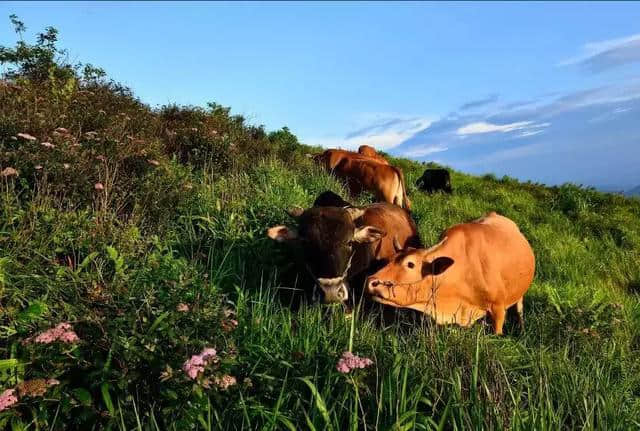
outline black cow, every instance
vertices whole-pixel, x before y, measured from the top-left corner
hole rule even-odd
[[[336,203],[340,206],[315,206],[305,210],[298,208],[288,212],[297,222],[296,228],[283,225],[268,228],[267,235],[272,239],[279,242],[291,243],[300,248],[300,255],[305,266],[323,293],[325,302],[345,302],[349,297],[349,280],[363,272],[381,260],[386,259],[394,255],[397,249],[410,246],[419,247],[420,243],[415,224],[407,211],[395,205],[384,203],[378,203],[362,207],[354,207],[331,192],[323,192],[316,201],[321,203]]]
[[[420,189],[429,193],[433,193],[437,191],[442,191],[448,193],[452,193],[450,174],[447,169],[437,168],[439,169],[426,169],[421,177],[416,182],[416,186]]]

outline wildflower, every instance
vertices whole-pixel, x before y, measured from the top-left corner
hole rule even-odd
[[[90,132],[86,132],[85,135],[87,138],[92,139],[96,137],[97,137],[98,133],[95,131],[88,131]]]
[[[75,332],[70,324],[66,323],[61,323],[55,327],[45,331],[36,336],[33,340],[33,342],[41,344],[49,344],[55,341],[60,341],[68,344],[78,342],[79,338]],[[26,343],[31,342],[31,338],[25,340]]]
[[[154,166],[158,166],[161,164],[156,160],[152,159],[148,159],[147,162],[152,165]]]
[[[225,375],[220,378],[221,377],[216,377],[214,380],[215,384],[222,390],[226,390],[230,387],[236,385],[236,378],[233,376],[229,375]]]
[[[104,187],[102,183],[101,182],[97,182],[96,184],[95,182],[94,188],[95,190],[100,191],[104,190]]]
[[[243,381],[243,384],[248,388],[254,387],[253,386],[252,380],[249,377],[245,377]]]
[[[106,157],[103,155],[99,155],[95,157],[95,159],[100,161],[102,162],[106,162]]]
[[[36,139],[37,138],[29,134],[25,133],[18,133],[16,136],[29,141],[35,141]]]
[[[69,134],[69,130],[65,128],[61,127],[59,127],[55,129],[55,132],[62,134]]]
[[[207,365],[211,362],[215,361],[217,352],[214,348],[205,348],[200,354],[194,355],[188,360],[183,364],[183,371],[192,379],[196,379],[200,373],[202,373]]]
[[[68,169],[70,168],[70,164],[68,163],[63,163],[63,165],[64,169]]]
[[[51,379],[47,379],[47,381],[46,382],[48,387],[59,385],[60,383],[57,379],[53,379],[53,378]]]
[[[41,145],[46,148],[51,149],[51,148],[55,148],[55,145],[49,142],[42,142]]]
[[[11,167],[8,167],[6,168],[0,172],[0,177],[15,177],[19,176],[19,174],[17,170]]]
[[[344,373],[348,373],[354,369],[361,368],[359,369],[365,368],[373,364],[372,359],[360,357],[350,352],[344,352],[342,356],[339,360],[336,366],[337,371]]]
[[[10,407],[14,404],[18,402],[18,398],[15,394],[15,389],[6,389],[0,396],[0,411],[2,411],[9,408]]]
[[[36,165],[35,168],[35,170],[41,170],[43,169],[42,165]]]
[[[176,310],[179,312],[189,312],[189,307],[187,304],[181,303],[176,307]]]

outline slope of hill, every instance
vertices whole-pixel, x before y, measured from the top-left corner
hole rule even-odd
[[[289,221],[285,210],[293,205],[309,206],[317,194],[328,189],[344,194],[343,186],[304,156],[308,152],[287,129],[268,133],[213,103],[208,109],[172,106],[154,110],[135,99],[127,89],[101,78],[65,69],[40,76],[18,67],[19,73],[0,85],[0,222],[0,427],[58,429],[344,429],[628,429],[638,426],[640,396],[640,201],[571,186],[548,188],[511,179],[453,173],[454,195],[423,195],[413,185],[425,166],[401,158],[392,161],[404,170],[420,234],[426,244],[434,243],[443,228],[494,210],[514,219],[531,242],[537,257],[536,281],[525,298],[526,331],[520,334],[512,324],[504,337],[496,337],[481,323],[469,329],[436,326],[410,312],[397,312],[392,322],[380,320],[381,307],[369,312],[357,309],[349,320],[341,309],[297,301],[304,274],[292,264],[292,255],[265,237],[265,228]],[[346,375],[335,370],[338,359],[347,350],[374,360],[372,366]]]
[[[639,185],[625,192],[625,195],[630,196],[640,196],[640,185]]]

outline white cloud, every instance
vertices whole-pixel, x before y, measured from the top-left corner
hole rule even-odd
[[[630,36],[589,43],[583,45],[581,54],[558,63],[559,66],[564,66],[576,64],[581,64],[589,66],[595,71],[600,71],[615,66],[640,60],[640,34],[635,34]]]
[[[420,147],[416,147],[400,152],[400,155],[411,158],[417,158],[426,156],[430,154],[442,152],[447,151],[448,147],[441,145],[432,145],[434,146]]]
[[[363,130],[348,134],[344,137],[335,137],[311,138],[303,139],[303,143],[314,146],[320,146],[324,148],[339,148],[351,150],[355,150],[361,145],[369,145],[379,150],[388,150],[396,147],[419,132],[424,130],[430,126],[433,120],[426,118],[415,118],[401,119],[394,118],[383,121],[377,118],[377,123],[366,127]]]
[[[501,125],[492,124],[484,121],[471,123],[457,129],[456,134],[459,135],[467,135],[488,133],[497,132],[509,132],[526,128],[533,123],[530,121],[524,121]]]

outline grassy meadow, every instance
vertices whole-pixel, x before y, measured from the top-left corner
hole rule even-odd
[[[504,337],[495,336],[483,321],[470,328],[439,327],[412,312],[397,311],[391,320],[381,319],[382,307],[357,308],[349,319],[341,308],[311,303],[300,293],[308,281],[288,249],[267,239],[266,227],[291,222],[284,210],[293,206],[308,207],[322,190],[332,190],[346,197],[343,184],[313,164],[306,154],[319,150],[303,146],[287,128],[269,133],[214,103],[205,108],[178,106],[149,107],[95,66],[64,64],[53,28],[36,43],[0,49],[0,61],[9,68],[0,84],[0,392],[14,389],[18,401],[0,411],[0,430],[183,430],[187,429],[432,430],[508,429],[519,430],[626,430],[640,428],[640,201],[571,185],[551,187],[488,175],[481,178],[452,171],[453,195],[424,195],[413,185],[426,166],[406,159],[390,159],[404,171],[416,221],[424,244],[433,244],[445,228],[494,210],[517,221],[536,253],[536,278],[525,298],[525,333],[510,318]],[[200,378],[191,380],[182,369],[184,362],[207,347],[217,351]],[[372,360],[373,366],[344,375],[336,370],[337,360],[347,349]],[[35,336],[61,323],[71,324],[78,342],[37,342]],[[362,204],[372,201],[368,195],[351,201]]]

